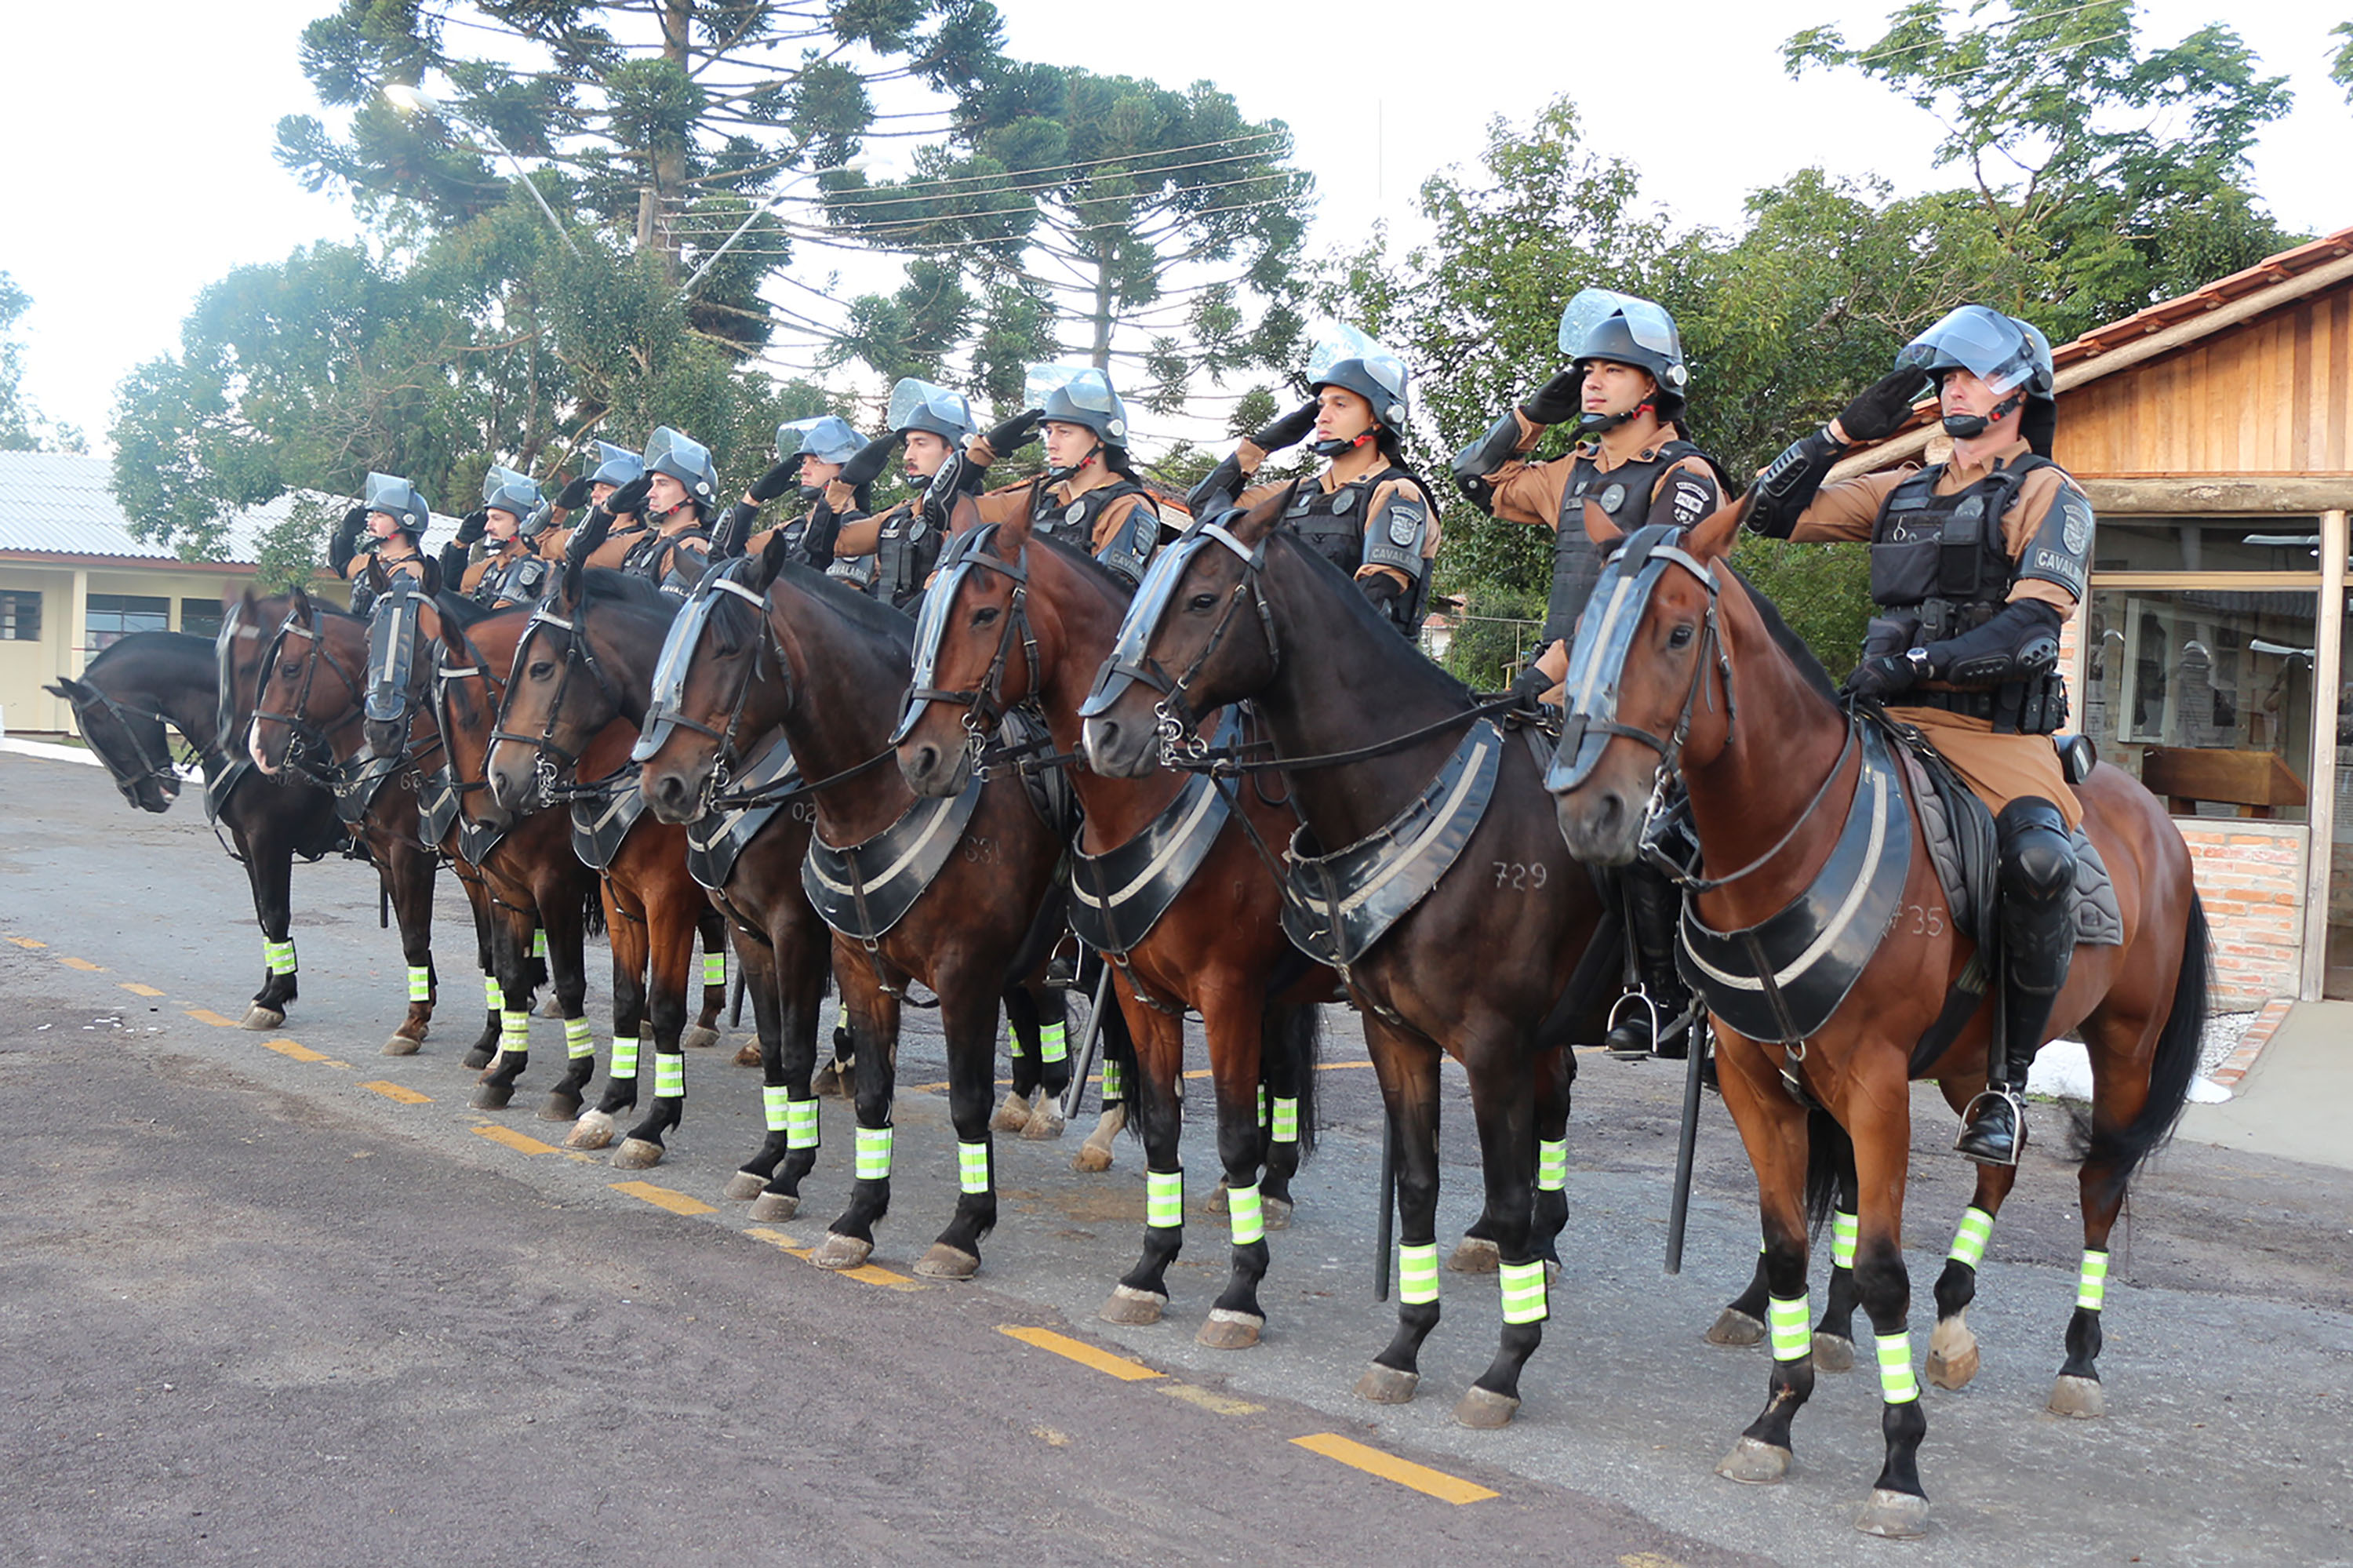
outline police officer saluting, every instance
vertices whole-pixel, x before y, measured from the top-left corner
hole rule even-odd
[[[643,523],[636,509],[643,503],[629,488],[644,476],[644,466],[638,454],[627,448],[600,440],[595,443],[598,453],[598,467],[569,482],[554,502],[555,508],[567,521],[587,506],[605,508],[614,520],[605,540],[586,564],[607,568],[617,567],[643,532]],[[538,541],[542,553],[551,560],[562,558],[572,531],[566,527],[553,530]],[[623,504],[613,505],[617,493],[623,497]]]
[[[852,456],[828,487],[828,499],[839,512],[853,504],[856,493],[878,475],[893,448],[902,447],[905,476],[918,496],[879,515],[843,524],[835,540],[836,561],[856,564],[834,571],[895,608],[904,609],[922,593],[941,551],[941,527],[924,513],[921,494],[976,428],[964,396],[911,376],[893,386],[888,410],[889,436]]]
[[[1270,453],[1294,444],[1314,431],[1313,452],[1330,461],[1314,482],[1302,486],[1284,519],[1317,554],[1353,577],[1365,595],[1403,636],[1418,636],[1428,593],[1430,568],[1440,538],[1434,502],[1419,479],[1400,464],[1409,377],[1402,361],[1375,340],[1342,325],[1319,340],[1309,360],[1308,378],[1314,399],[1245,440],[1187,497],[1194,515],[1209,518],[1233,506],[1250,507],[1281,492],[1279,486],[1240,487]]]
[[[708,448],[668,426],[656,427],[642,457],[646,532],[637,537],[619,564],[621,570],[644,577],[670,594],[682,599],[698,581],[708,562],[711,540],[707,525],[718,497],[718,479]]]
[[[366,476],[362,503],[347,511],[329,543],[329,563],[337,574],[353,584],[351,607],[354,614],[368,615],[377,597],[364,577],[372,557],[387,576],[400,577],[428,591],[438,585],[431,570],[434,564],[421,552],[420,542],[430,520],[429,507],[411,482],[397,476],[371,472]],[[360,542],[363,525],[367,533],[364,549]]]
[[[458,591],[496,607],[532,602],[546,593],[553,565],[539,554],[538,541],[546,527],[553,509],[542,497],[537,482],[514,470],[493,466],[485,477],[482,492],[483,506],[463,519],[454,541],[441,551],[442,581],[458,585]],[[486,541],[480,557],[469,563],[469,549],[479,541]]]
[[[1969,1105],[1957,1150],[1982,1163],[2014,1165],[2025,1140],[2023,1086],[2073,950],[2072,833],[2083,813],[2049,736],[2063,726],[2068,700],[2057,666],[2061,629],[2084,591],[2094,524],[2085,494],[2048,456],[2055,420],[2053,366],[2047,338],[2031,324],[1980,305],[1962,305],[1899,352],[1896,371],[1867,389],[1831,425],[1793,443],[1755,482],[1746,521],[1773,537],[1871,542],[1871,593],[1879,609],[1847,691],[1885,704],[1889,717],[1916,727],[1997,815],[2002,1026],[1988,1067],[1988,1089]],[[1825,486],[1821,481],[1850,442],[1875,440],[1894,431],[1932,381],[1953,451],[1944,463]]]
[[[995,461],[1043,435],[1049,467],[1036,480],[977,496],[977,511],[983,522],[1002,522],[1027,514],[1035,532],[1086,552],[1134,588],[1159,539],[1159,509],[1131,467],[1127,412],[1102,369],[1042,363],[1029,367],[1025,377],[1026,410],[970,442],[961,457],[975,485]]]
[[[785,422],[776,429],[777,465],[749,489],[736,510],[739,531],[745,534],[762,504],[794,488],[811,509],[750,539],[749,552],[759,554],[780,531],[786,535],[794,558],[818,571],[832,566],[837,535],[844,523],[861,520],[871,513],[871,482],[847,493],[843,509],[838,512],[828,493],[846,464],[870,444],[840,418],[828,415]]]

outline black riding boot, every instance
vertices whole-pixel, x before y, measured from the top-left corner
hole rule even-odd
[[[2042,1043],[2053,1002],[2066,978],[2073,944],[2074,858],[2063,819],[2054,805],[2038,796],[2010,801],[1996,818],[2000,852],[1999,888],[2001,953],[2000,1038],[1989,1061],[1987,1091],[1971,1102],[1955,1150],[1978,1163],[2015,1165],[2026,1141],[2023,1094],[2031,1064]]]
[[[1652,1055],[1682,1060],[1687,1053],[1691,996],[1677,969],[1674,958],[1682,901],[1680,892],[1662,872],[1639,860],[1616,872],[1627,916],[1627,934],[1642,989],[1622,1001],[1603,1043],[1610,1054],[1630,1059]],[[1637,999],[1647,994],[1649,1008]]]

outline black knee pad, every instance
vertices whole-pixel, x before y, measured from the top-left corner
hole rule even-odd
[[[2054,904],[2073,891],[2076,871],[2075,859],[2063,817],[2052,802],[2039,797],[2023,797],[2008,803],[1997,816],[2000,889],[2005,900],[2018,899],[2040,905]]]

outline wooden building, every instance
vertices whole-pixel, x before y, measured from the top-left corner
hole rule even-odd
[[[2348,512],[2353,512],[2353,229],[2348,228],[2057,347],[2057,460],[2084,483],[2098,516],[2089,596],[2070,626],[2067,654],[2076,726],[2169,801],[2192,851],[2216,932],[2222,993],[2233,1001],[2353,996],[2353,703],[2346,648]],[[1916,411],[1911,427],[1841,463],[1834,478],[1944,455],[1932,408]]]

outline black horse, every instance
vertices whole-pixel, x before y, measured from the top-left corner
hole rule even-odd
[[[265,948],[265,978],[241,1024],[249,1031],[280,1028],[298,992],[297,956],[290,932],[290,865],[296,854],[312,862],[342,847],[345,837],[330,792],[304,781],[269,779],[221,744],[216,644],[202,638],[174,632],[140,632],[125,637],[97,654],[79,679],[63,676],[45,689],[72,704],[82,736],[108,769],[129,805],[152,812],[168,810],[182,788],[166,728],[176,729],[196,753],[205,775],[206,817],[228,834],[229,853],[245,866]]]

